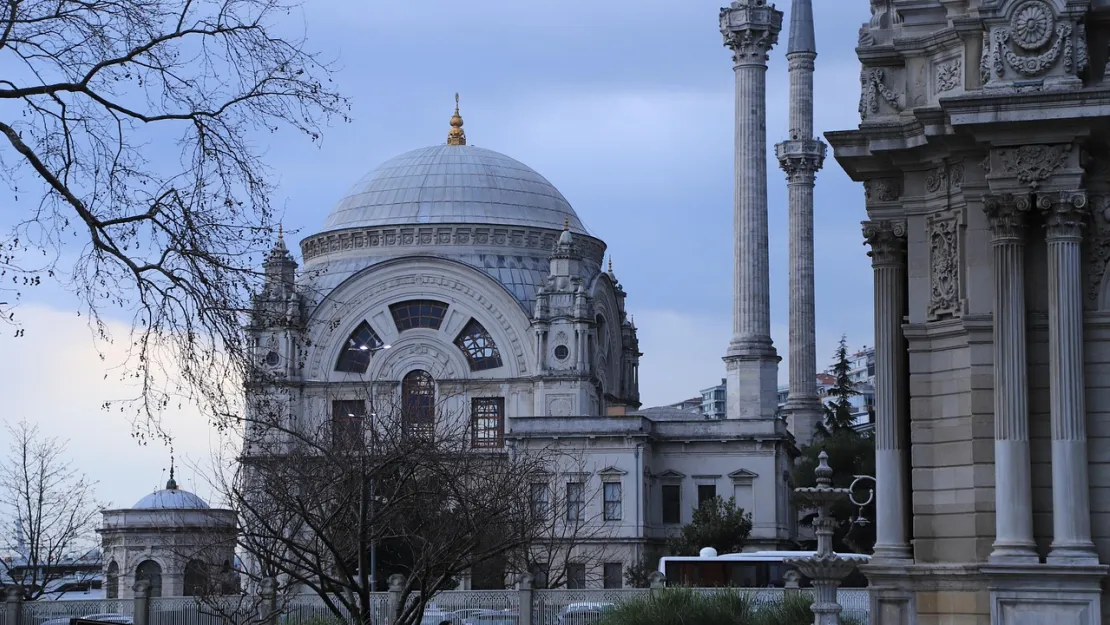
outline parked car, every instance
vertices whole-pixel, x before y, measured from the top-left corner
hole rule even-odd
[[[602,614],[615,606],[611,603],[591,603],[584,602],[580,603],[571,603],[558,615],[558,625],[592,625],[600,621]]]
[[[474,614],[468,615],[463,621],[463,625],[518,625],[519,621],[519,615],[516,611],[510,610],[481,610]]]
[[[85,616],[77,617],[83,620],[97,621],[103,623],[110,623],[116,625],[133,625],[133,617],[116,613],[99,613]],[[39,625],[69,625],[72,617],[65,617],[61,618],[55,618],[44,621]]]

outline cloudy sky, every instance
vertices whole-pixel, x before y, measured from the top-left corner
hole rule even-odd
[[[335,202],[366,172],[397,153],[445,141],[455,91],[459,92],[469,143],[508,154],[536,169],[562,191],[591,232],[607,242],[641,335],[641,395],[648,406],[680,400],[720,381],[731,316],[733,145],[733,79],[728,51],[722,45],[716,21],[721,0],[675,0],[524,2],[517,0],[310,0],[303,11],[309,45],[338,60],[340,90],[352,99],[354,122],[331,128],[318,148],[291,132],[270,135],[266,159],[281,179],[275,204],[283,209],[285,228],[303,236],[316,231]],[[74,462],[99,482],[100,498],[124,507],[164,482],[169,453],[159,442],[140,447],[124,414],[103,411],[101,403],[126,395],[93,350],[90,333],[71,302],[46,289],[23,302],[26,338],[0,337],[0,395],[5,401],[1,419],[38,421],[46,432],[69,439]],[[865,218],[862,190],[830,158],[819,176],[816,194],[817,328],[819,365],[825,365],[842,333],[853,348],[872,343],[871,274],[858,223]],[[859,66],[853,52],[859,24],[869,16],[865,0],[814,0],[817,26],[816,127],[820,132],[856,126]],[[772,338],[785,357],[788,300],[786,187],[783,174],[769,154]],[[180,464],[205,465],[215,436],[187,407],[169,416]],[[768,76],[768,147],[787,136],[786,32],[771,58]],[[203,478],[187,468],[178,471],[182,485],[206,494]]]

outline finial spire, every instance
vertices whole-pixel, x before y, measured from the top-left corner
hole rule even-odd
[[[563,230],[565,231],[569,231],[569,217],[565,217],[564,220],[564,226]]]
[[[791,11],[789,40],[786,54],[799,53],[809,53],[816,54],[812,0],[793,0]]]
[[[447,140],[447,145],[466,146],[466,140],[465,133],[462,128],[464,123],[459,111],[459,95],[456,91],[455,97],[456,105],[453,115],[450,120],[451,129],[450,129]]]
[[[176,490],[177,486],[176,482],[174,478],[174,457],[171,452],[169,479],[167,482],[166,487],[167,490]]]
[[[613,273],[613,262],[612,257],[610,254],[608,261],[608,271],[610,274]]]
[[[279,221],[279,229],[278,236],[279,240],[284,238],[283,237],[283,223]]]

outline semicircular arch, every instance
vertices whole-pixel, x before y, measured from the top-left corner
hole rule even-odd
[[[372,358],[370,366],[373,373],[386,373],[381,364],[396,360],[400,354],[413,352],[420,343],[431,350],[436,344],[444,357],[457,368],[461,362],[460,377],[475,378],[514,378],[527,376],[535,358],[530,337],[530,322],[513,296],[500,284],[482,272],[457,261],[427,256],[414,257],[410,256],[391,260],[368,267],[343,282],[313,310],[308,323],[308,351],[305,363],[305,375],[308,379],[335,381],[359,381],[360,375],[333,371],[347,336],[365,319],[383,342],[392,345],[386,354]],[[478,372],[470,371],[464,356],[452,342],[471,317],[476,319],[492,337],[501,355],[502,367]],[[449,307],[439,329],[414,329],[398,332],[388,305],[407,300],[430,300],[444,301]]]

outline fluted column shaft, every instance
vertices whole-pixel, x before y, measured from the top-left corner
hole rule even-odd
[[[813,138],[813,73],[816,54],[811,51],[788,54],[790,85],[790,139],[776,145],[776,154],[788,181],[789,257],[789,393],[784,410],[788,414],[797,442],[808,445],[824,409],[817,394],[816,376],[817,365],[815,321],[814,270],[814,189],[816,172],[822,167],[826,149],[824,142]]]
[[[1057,563],[1098,563],[1091,537],[1084,375],[1083,334],[1083,305],[1081,241],[1087,215],[1087,198],[1083,192],[1065,193],[1038,197],[1038,206],[1045,214],[1048,254],[1050,385],[1052,456],[1053,537],[1047,561]]]
[[[987,196],[984,205],[992,231],[994,292],[993,309],[995,460],[996,535],[990,559],[996,561],[1038,563],[1033,533],[1030,451],[1029,436],[1024,255],[1025,216],[1031,207],[1029,197]]]
[[[777,380],[778,358],[770,334],[769,261],[768,241],[766,139],[766,71],[769,51],[775,44],[782,25],[782,14],[764,0],[735,0],[720,12],[720,26],[725,45],[733,51],[735,89],[734,288],[733,335],[724,358],[727,370],[727,418],[774,418],[777,408]]]
[[[733,346],[765,347],[770,345],[769,254],[768,236],[766,142],[766,61],[754,61],[749,58],[735,66],[735,116],[734,241],[734,280],[735,310],[733,328]]]
[[[907,487],[908,447],[907,415],[908,399],[908,363],[902,326],[906,308],[907,284],[905,222],[864,222],[864,236],[870,247],[874,275],[875,375],[876,499],[876,540],[873,559],[878,560],[911,560],[913,555],[908,542],[909,495]]]

